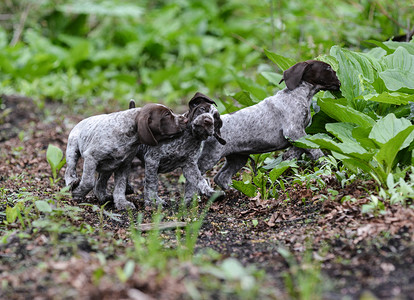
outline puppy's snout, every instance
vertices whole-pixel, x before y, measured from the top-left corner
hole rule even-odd
[[[211,118],[206,117],[203,121],[204,125],[209,126],[213,125],[213,120]]]

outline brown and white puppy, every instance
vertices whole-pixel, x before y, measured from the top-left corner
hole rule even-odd
[[[184,115],[188,120],[187,126],[183,133],[179,136],[162,142],[157,146],[139,145],[138,148],[137,157],[142,161],[145,167],[145,176],[144,199],[147,205],[151,205],[154,201],[158,204],[162,204],[165,202],[158,195],[158,173],[163,173],[170,172],[178,168],[182,168],[185,179],[186,177],[185,196],[186,203],[190,202],[194,194],[198,192],[209,197],[213,195],[214,191],[203,177],[200,172],[197,166],[197,162],[201,149],[201,145],[204,140],[211,137],[219,141],[219,143],[226,144],[220,135],[220,129],[222,125],[219,113],[215,107],[215,102],[205,95],[201,93],[196,93],[189,103],[189,111]]]
[[[221,129],[222,137],[227,141],[227,145],[222,145],[213,138],[208,138],[204,143],[203,149],[198,162],[198,166],[202,174],[213,167],[221,158],[226,157],[226,162],[213,180],[223,189],[229,188],[233,175],[245,165],[250,154],[263,153],[284,149],[290,146],[290,140],[294,141],[306,135],[305,130],[311,119],[310,106],[313,96],[321,90],[328,90],[337,91],[340,87],[340,82],[330,65],[321,61],[310,60],[293,65],[282,74],[287,87],[273,96],[267,98],[257,104],[226,115],[222,115],[223,126]],[[317,159],[324,154],[318,149],[303,149],[292,147],[284,154],[284,159],[289,159],[300,156],[304,152],[313,159]]]
[[[113,197],[117,209],[135,208],[133,204],[125,199],[125,187],[132,160],[136,155],[139,145],[143,144],[156,146],[161,141],[172,137],[180,133],[185,129],[187,121],[185,117],[173,113],[168,107],[158,104],[148,104],[141,108],[136,108],[114,113],[93,116],[83,120],[74,127],[69,135],[66,153],[66,159],[67,165],[65,175],[65,182],[67,186],[71,186],[73,198],[84,198],[92,188],[100,201],[109,201],[112,197],[106,193],[107,181],[114,172],[115,182]],[[80,157],[84,159],[82,179],[77,178],[76,166]],[[95,185],[95,171],[100,175]]]

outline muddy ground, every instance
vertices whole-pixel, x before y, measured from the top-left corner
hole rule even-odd
[[[361,213],[362,205],[368,203],[371,195],[378,194],[378,186],[370,180],[356,180],[342,188],[334,175],[322,177],[326,187],[314,189],[318,184],[288,184],[285,191],[276,199],[249,198],[236,191],[229,191],[225,198],[211,204],[200,231],[196,246],[196,253],[210,247],[222,255],[219,260],[228,257],[235,257],[247,267],[252,264],[266,272],[264,284],[272,289],[269,297],[279,299],[301,296],[289,294],[285,279],[288,274],[297,281],[301,272],[306,272],[307,265],[320,266],[322,281],[315,281],[324,291],[315,298],[336,299],[414,299],[414,209],[407,207],[386,205],[386,214]],[[88,254],[97,247],[117,255],[117,251],[109,247],[104,239],[96,246],[82,240],[76,242],[83,255],[73,255],[73,251],[49,242],[52,237],[25,230],[33,238],[14,235],[0,241],[0,281],[5,289],[0,294],[0,298],[30,299],[37,298],[98,299],[124,298],[141,299],[127,288],[134,286],[145,292],[145,296],[161,299],[182,299],[187,293],[182,281],[191,271],[187,270],[182,277],[166,277],[156,280],[151,272],[144,277],[133,277],[123,285],[100,282],[98,286],[90,278],[97,260]],[[13,195],[25,192],[40,199],[46,199],[63,187],[63,181],[52,187],[49,182],[50,169],[46,159],[46,149],[50,143],[65,150],[68,132],[82,117],[73,115],[66,109],[46,106],[48,113],[39,110],[29,98],[2,95],[3,103],[0,112],[0,186],[3,190],[0,206],[0,221],[5,220],[5,209]],[[145,206],[142,199],[143,183],[143,169],[136,163],[130,179],[136,192],[128,197],[144,215],[144,222],[150,222],[154,210]],[[117,238],[125,241],[125,248],[130,246],[128,239],[129,218],[109,204],[106,209],[122,215],[118,221],[106,217],[102,229]],[[160,196],[166,199],[179,199],[183,188],[178,171],[160,176]],[[84,209],[82,217],[84,222],[94,227],[100,226],[99,214],[90,209]],[[171,201],[163,211],[166,216],[174,216],[178,210],[178,200]],[[117,260],[109,261],[105,272],[109,273],[117,268]],[[2,236],[14,229],[16,225],[0,226]],[[93,204],[100,205],[94,195],[89,195],[85,201]],[[70,197],[64,195],[61,201],[76,206]],[[284,248],[291,253],[294,263],[282,253]],[[200,212],[205,206],[205,199],[200,204]],[[216,169],[207,174],[210,180]],[[63,244],[64,237],[59,237],[59,245]],[[50,249],[58,246],[59,254]],[[226,298],[219,295],[211,295],[212,298]],[[56,276],[64,270],[65,276]],[[342,202],[346,195],[350,200]],[[299,269],[292,266],[297,263]]]

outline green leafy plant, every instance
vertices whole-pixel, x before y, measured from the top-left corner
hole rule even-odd
[[[66,158],[63,157],[63,153],[61,149],[53,145],[49,144],[48,149],[47,147],[46,157],[49,164],[51,168],[52,173],[52,177],[49,178],[50,180],[51,185],[55,184],[62,178],[58,177],[60,169],[64,166],[66,162]]]
[[[397,154],[402,150],[410,145],[414,138],[413,132],[414,126],[405,118],[397,119],[394,114],[390,114],[376,122],[372,120],[369,125],[358,121],[362,119],[353,119],[361,125],[349,123],[331,123],[326,125],[327,131],[331,133],[337,140],[326,134],[318,134],[300,139],[294,144],[302,147],[313,148],[318,147],[332,151],[333,156],[340,160],[350,169],[357,173],[359,168],[372,176],[381,186],[386,187],[388,175],[395,171],[398,162],[397,158]],[[348,108],[350,112],[353,109]],[[398,172],[397,176],[402,172]]]
[[[259,193],[261,199],[265,200],[271,197],[276,197],[277,193],[277,187],[278,179],[287,169],[292,168],[298,167],[295,161],[282,161],[280,156],[278,159],[269,159],[265,160],[266,165],[259,169],[254,174],[254,170],[250,170],[250,172],[244,172],[242,175],[242,181],[233,180],[233,187],[249,197],[255,197]],[[271,169],[270,172],[266,170]]]
[[[387,178],[387,185],[388,189],[381,188],[379,192],[379,196],[384,200],[388,200],[391,205],[399,203],[405,205],[412,203],[414,196],[414,167],[411,166],[408,172],[406,178],[400,177],[398,180],[394,180],[394,176],[390,174]]]
[[[366,213],[371,213],[375,215],[382,214],[384,214],[386,210],[385,211],[385,206],[383,202],[377,197],[375,195],[371,195],[371,199],[370,203],[362,205],[362,207],[361,211],[363,214]]]
[[[116,271],[117,274],[119,279],[122,283],[125,283],[134,273],[135,266],[135,262],[133,260],[129,260],[125,263],[124,268],[117,268]]]

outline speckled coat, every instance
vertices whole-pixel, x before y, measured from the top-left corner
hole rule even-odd
[[[319,61],[308,61],[298,64],[298,68],[293,68],[291,72],[285,71],[284,78],[288,87],[280,91],[273,96],[267,98],[257,104],[226,115],[222,115],[223,126],[221,129],[222,137],[227,141],[226,145],[222,145],[212,138],[207,139],[204,143],[202,152],[198,161],[198,166],[202,174],[213,167],[221,158],[226,157],[226,163],[213,180],[223,189],[229,188],[233,175],[245,165],[250,154],[270,152],[286,148],[290,146],[289,140],[297,140],[306,134],[305,129],[311,120],[310,107],[312,98],[319,90],[339,90],[340,83],[330,65]],[[285,154],[284,159],[298,157],[305,151],[312,159],[316,159],[324,154],[318,149],[302,149],[293,147]]]

